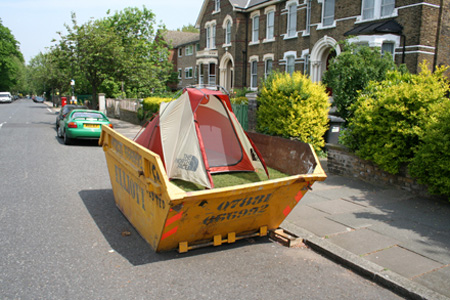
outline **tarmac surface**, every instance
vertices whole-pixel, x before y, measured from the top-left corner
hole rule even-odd
[[[282,229],[303,240],[305,244],[320,253],[385,287],[409,299],[450,299],[450,203],[419,196],[411,192],[388,186],[375,186],[356,179],[327,173],[327,162],[324,158],[320,163],[329,177],[323,182],[315,182],[312,187],[312,191],[308,192],[281,225]],[[140,126],[111,118],[115,130],[132,140],[140,130]],[[56,112],[59,108],[51,108]]]

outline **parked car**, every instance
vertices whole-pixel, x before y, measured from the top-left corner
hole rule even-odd
[[[34,102],[39,103],[44,103],[44,98],[39,96],[36,96],[33,100]]]
[[[57,117],[56,116],[56,121],[55,126],[56,124],[56,129],[58,132],[59,125],[61,120],[63,120],[67,114],[71,111],[75,109],[88,109],[88,107],[80,105],[64,105],[60,110],[60,111]]]
[[[11,103],[12,101],[12,97],[10,93],[8,92],[0,92],[0,102],[7,103]]]
[[[64,119],[60,120],[58,131],[58,137],[63,138],[66,145],[71,144],[74,139],[99,139],[101,132],[101,126],[108,126],[113,128],[112,124],[109,120],[102,112],[93,110],[88,110],[74,109],[67,114]]]

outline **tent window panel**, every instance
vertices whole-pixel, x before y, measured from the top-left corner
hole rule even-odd
[[[243,152],[239,140],[228,116],[224,114],[226,109],[222,108],[223,112],[219,112],[215,110],[202,105],[197,108],[196,114],[200,129],[208,162],[210,167],[215,167],[235,165],[243,159]]]

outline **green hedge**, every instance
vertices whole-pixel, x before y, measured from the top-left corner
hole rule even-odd
[[[292,76],[287,73],[274,73],[267,78],[261,85],[258,96],[257,125],[257,130],[261,133],[289,138],[294,138],[304,142],[309,143],[318,151],[324,146],[324,141],[323,137],[328,127],[328,116],[329,106],[328,97],[324,87],[319,83],[314,83],[306,76],[299,72],[294,72]]]
[[[357,155],[364,159],[370,160],[377,164],[382,169],[392,174],[397,174],[401,167],[409,163],[414,156],[428,123],[433,120],[431,110],[434,105],[448,101],[446,97],[448,86],[443,75],[444,69],[439,69],[433,75],[428,69],[425,62],[421,66],[422,70],[420,74],[402,73],[398,71],[387,72],[387,79],[381,82],[371,82],[362,93],[352,108],[355,112],[353,117],[349,120],[348,129],[343,139],[343,143],[355,151]]]
[[[153,115],[153,114],[158,112],[161,102],[169,102],[174,98],[160,97],[148,97],[144,99],[143,98],[142,106],[143,107],[138,110],[138,117],[141,121],[145,119],[145,120],[150,119]]]
[[[428,190],[431,194],[446,195],[450,201],[450,101],[448,98],[447,101],[438,104],[433,107],[429,120],[423,133],[420,137],[420,142],[415,155],[409,167],[410,174],[414,177],[418,178],[419,183],[424,184],[428,186]]]

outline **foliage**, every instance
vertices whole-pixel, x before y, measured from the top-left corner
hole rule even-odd
[[[444,195],[450,200],[450,100],[446,99],[444,102],[434,105],[431,111],[429,121],[420,137],[421,141],[419,145],[416,153],[409,166],[410,174],[414,177],[418,178],[419,183],[427,185],[429,193]]]
[[[90,21],[80,26],[76,23],[76,15],[72,14],[72,27],[66,26],[68,33],[66,36],[61,36],[60,48],[65,52],[71,64],[73,72],[82,75],[85,80],[90,84],[92,91],[94,101],[93,105],[96,106],[98,90],[104,80],[113,75],[119,70],[123,69],[122,65],[124,54],[124,49],[119,38],[111,28],[101,21]],[[77,80],[76,85],[81,84]]]
[[[241,97],[230,98],[231,103],[234,104],[240,104],[247,105],[248,103],[248,98],[244,96],[239,96]]]
[[[139,98],[152,93],[164,91],[172,69],[172,65],[168,62],[169,52],[164,41],[160,39],[156,39],[156,25],[155,16],[153,12],[144,6],[142,9],[134,8],[126,8],[122,11],[118,12],[104,20],[107,27],[111,29],[120,40],[120,44],[124,50],[122,58],[122,68],[114,75],[118,80],[122,82],[128,97],[135,97]],[[158,31],[165,31],[164,26],[158,26]]]
[[[265,134],[281,136],[287,138],[295,138],[312,145],[317,150],[324,146],[324,141],[323,137],[328,127],[328,116],[329,106],[328,97],[323,86],[319,83],[314,83],[306,76],[298,72],[294,72],[292,76],[286,73],[272,73],[262,84],[258,97],[257,126],[258,131]]]
[[[181,29],[177,29],[177,31],[185,32],[198,33],[201,31],[199,29],[195,27],[195,25],[190,24],[188,25],[183,25]]]
[[[387,73],[387,78],[381,82],[371,82],[351,108],[355,113],[349,121],[348,132],[342,142],[355,151],[361,158],[373,161],[382,169],[393,174],[397,174],[401,166],[411,160],[419,143],[419,138],[423,133],[425,127],[430,118],[430,110],[432,105],[446,101],[445,95],[448,90],[448,86],[443,75],[445,68],[440,68],[433,74],[427,69],[426,62],[421,65],[422,70],[420,74],[402,73],[398,71],[391,71]]]
[[[253,92],[245,87],[241,88],[243,89],[234,89],[230,96],[232,97],[230,98],[234,98],[245,97],[247,93]]]
[[[138,117],[140,120],[149,119],[156,113],[159,111],[160,105],[163,102],[169,102],[174,98],[163,97],[151,96],[153,97],[148,97],[144,99],[143,98],[142,106],[143,107],[138,110]]]
[[[384,79],[387,71],[395,69],[395,64],[389,53],[382,56],[378,48],[371,48],[367,46],[363,46],[352,44],[344,44],[342,53],[331,60],[327,71],[325,72],[322,80],[325,85],[332,89],[334,102],[333,105],[337,107],[337,111],[342,118],[346,120],[352,116],[353,112],[350,107],[356,101],[359,91],[363,90],[370,81],[380,81]]]
[[[24,67],[23,69],[24,61],[23,56],[19,49],[19,44],[11,32],[9,28],[4,27],[0,18],[0,91],[4,91],[17,92],[21,88],[17,86],[24,74],[23,75]]]
[[[70,80],[75,79],[75,94],[93,94],[94,102],[98,99],[97,94],[102,91],[109,97],[130,97],[141,98],[156,92],[164,92],[171,69],[171,65],[168,59],[169,52],[162,42],[155,39],[156,29],[155,15],[144,7],[142,9],[134,8],[128,8],[110,15],[106,18],[98,20],[93,20],[81,25],[77,24],[76,15],[72,13],[72,22],[71,26],[66,25],[67,35],[59,32],[60,40],[52,47],[48,53],[38,55],[33,62],[30,69],[31,79],[38,79],[33,86],[35,90],[51,89],[61,93],[72,94]],[[157,27],[163,30],[165,26],[161,25]]]

